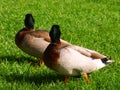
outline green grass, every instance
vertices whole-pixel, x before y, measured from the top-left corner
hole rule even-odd
[[[118,0],[61,0],[9,0],[0,0],[0,90],[58,90],[114,90],[119,90],[120,86],[120,29],[120,1]],[[85,47],[95,50],[110,57],[116,61],[109,66],[93,73],[89,75],[91,83],[87,85],[83,77],[69,77],[69,80],[66,86],[64,86],[63,81],[64,77],[57,74],[49,69],[45,66],[38,67],[30,66],[28,61],[36,59],[24,53],[15,45],[14,38],[15,34],[24,26],[23,20],[26,13],[32,13],[36,21],[35,26],[36,29],[46,29],[49,31],[53,24],[59,24],[61,28],[62,36],[63,39],[73,44],[79,45]]]

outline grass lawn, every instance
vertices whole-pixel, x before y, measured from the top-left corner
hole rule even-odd
[[[120,0],[63,0],[9,0],[0,0],[0,90],[58,90],[114,90],[120,90]],[[69,77],[69,81],[65,87],[63,83],[64,77],[57,74],[53,71],[49,69],[44,65],[40,67],[36,66],[31,66],[28,62],[32,60],[36,60],[35,58],[28,55],[23,52],[15,45],[14,38],[15,34],[22,28],[24,27],[24,22],[23,24],[24,17],[26,13],[31,13],[34,17],[36,22],[35,23],[35,29],[45,29],[49,31],[52,25],[56,24],[60,25],[63,39],[73,44],[74,44],[95,50],[115,60],[115,62],[109,66],[93,73],[89,74],[90,84],[86,84],[83,76],[77,77]]]

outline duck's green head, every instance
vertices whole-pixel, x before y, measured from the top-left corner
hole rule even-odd
[[[31,29],[35,28],[34,27],[34,24],[35,22],[33,17],[32,14],[26,14],[24,22],[26,28]]]
[[[61,34],[59,25],[53,25],[49,34],[51,39],[51,43],[56,43],[60,42],[60,36]]]

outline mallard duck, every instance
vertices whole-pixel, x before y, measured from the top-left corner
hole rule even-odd
[[[41,62],[41,60],[40,60],[42,56],[43,53],[48,45],[49,45],[50,41],[49,32],[46,30],[36,30],[34,29],[34,25],[35,21],[32,15],[33,14],[27,14],[25,15],[25,19],[24,21],[25,27],[18,32],[15,37],[15,42],[18,47],[23,51],[28,54],[37,58],[38,60],[38,64],[42,63]],[[62,40],[62,43],[67,43],[66,41]]]
[[[48,46],[43,54],[43,59],[46,66],[51,69],[62,75],[66,76],[65,77],[64,83],[66,84],[68,76],[80,76],[78,75],[83,74],[87,83],[89,83],[89,79],[87,74],[93,72],[106,66],[110,64],[111,62],[112,64],[112,60],[108,60],[106,56],[100,54],[88,49],[76,46],[64,43],[61,43],[60,37],[61,33],[59,25],[53,25],[49,34],[51,39],[51,42]]]

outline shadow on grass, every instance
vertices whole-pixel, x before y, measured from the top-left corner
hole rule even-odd
[[[63,82],[64,80],[64,76],[57,74],[45,71],[46,70],[42,71],[39,71],[41,72],[34,74],[36,73],[31,74],[30,72],[29,74],[30,70],[29,70],[27,71],[26,71],[22,74],[18,73],[14,73],[14,72],[8,75],[7,74],[5,75],[6,74],[1,75],[6,81],[11,83],[16,82],[23,84],[21,83],[25,82],[30,83],[35,83],[36,85],[47,84],[54,82],[54,83],[59,81]],[[4,61],[5,60],[6,60],[11,63],[14,63],[12,62],[16,61],[21,64],[22,63],[24,63],[26,61],[30,62],[31,58],[27,57],[29,58],[25,57],[22,57],[10,56],[1,56],[0,58],[0,62]]]
[[[55,84],[58,80],[59,81],[63,82],[64,80],[64,76],[59,75],[57,74],[47,73],[43,75],[44,74],[38,74],[40,75],[36,74],[38,75],[33,74],[35,75],[30,75],[30,77],[27,73],[26,75],[23,74],[19,75],[21,74],[16,74],[12,73],[14,74],[4,76],[7,82],[12,83],[13,82],[17,82],[22,84],[24,82],[31,83],[29,84],[34,83],[36,84],[34,85],[48,84],[54,82]]]
[[[6,81],[11,83],[16,82],[18,82],[22,84],[24,82],[31,83],[35,83],[37,85],[48,83],[59,81],[63,81],[64,80],[64,76],[58,75],[59,74],[54,74],[47,72],[45,74],[45,70],[44,73],[40,72],[42,73],[37,73],[32,75],[28,73],[31,72],[29,70],[27,71],[22,74],[14,73],[9,74],[11,75],[4,75],[6,74],[1,75]],[[27,62],[34,61],[36,60],[30,57],[26,57],[22,56],[24,57],[10,56],[0,56],[0,63],[6,61],[8,61],[10,63],[16,62],[20,64]]]
[[[56,83],[60,82],[64,84],[64,82],[65,76],[59,75],[60,74],[50,73],[46,72],[48,73],[43,72],[45,73],[43,74],[36,74],[38,75],[34,74],[35,75],[21,74],[22,75],[18,74],[14,74],[14,73],[10,75],[7,75],[4,77],[6,81],[10,83],[14,83],[15,82],[20,84],[21,82],[21,85],[24,81],[24,83],[33,84],[33,83],[38,86],[44,84]],[[74,77],[70,76],[69,79],[72,79],[73,82],[75,80],[76,82],[76,79],[81,78],[81,76],[77,76],[73,78]]]
[[[28,62],[34,61],[36,60],[30,57],[28,57],[22,56],[24,57],[11,56],[0,56],[0,62],[5,61],[12,62],[10,63],[14,62],[23,63],[27,61]]]

